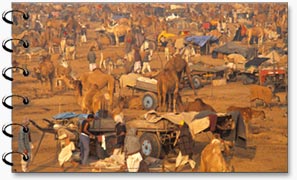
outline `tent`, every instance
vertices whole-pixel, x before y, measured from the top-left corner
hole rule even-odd
[[[194,43],[192,44],[200,47],[200,54],[203,55],[209,54],[210,44],[214,43],[215,42],[217,43],[219,39],[217,37],[211,36],[189,36],[185,38],[185,42],[188,43]]]
[[[214,49],[212,53],[212,57],[215,58],[217,58],[218,54],[221,53],[226,55],[233,54],[239,54],[246,58],[248,60],[250,60],[257,56],[257,48],[253,47],[249,47],[251,48],[242,45],[238,43],[234,42],[230,41],[232,42],[229,42],[224,45]]]

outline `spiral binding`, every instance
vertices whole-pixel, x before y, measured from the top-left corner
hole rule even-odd
[[[28,12],[24,12],[20,10],[9,10],[11,11],[3,12],[2,16],[2,20],[7,23],[13,25],[13,21],[6,18],[7,14],[12,13],[21,13],[24,20],[28,20],[30,17]],[[29,43],[27,40],[19,39],[7,39],[9,40],[4,40],[2,43],[2,48],[6,51],[13,54],[13,50],[7,47],[6,44],[11,41],[19,41],[25,49],[29,47]],[[27,77],[28,75],[29,77],[29,71],[26,69],[21,67],[15,66],[11,67],[2,69],[2,76],[7,80],[12,81],[15,79],[11,77],[10,77],[6,74],[8,70],[13,69],[19,69],[23,71],[23,76]],[[6,99],[14,97],[22,98],[23,100],[23,104],[25,105],[29,104],[30,101],[29,101],[28,97],[12,94],[14,95],[5,96],[2,98],[2,102],[3,106],[9,109],[13,109],[13,106],[6,103]],[[6,164],[13,167],[13,163],[8,161],[6,158],[8,155],[16,153],[21,154],[24,161],[27,161],[31,158],[26,154],[21,152],[15,151],[11,151],[13,152],[4,153],[2,156],[2,161]],[[21,124],[15,123],[10,123],[12,124],[4,125],[2,128],[2,133],[6,136],[11,138],[14,136],[8,132],[7,133],[6,128],[10,126],[19,126],[23,127],[23,131],[24,133],[28,133],[28,128],[27,128]]]

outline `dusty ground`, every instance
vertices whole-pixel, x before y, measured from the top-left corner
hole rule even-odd
[[[257,108],[265,111],[267,117],[266,120],[253,120],[250,124],[250,132],[248,140],[248,146],[246,149],[236,148],[231,163],[235,168],[235,172],[288,172],[288,120],[284,115],[287,109],[275,106],[270,110],[267,108]],[[80,108],[76,102],[76,98],[73,90],[63,91],[55,89],[53,94],[44,89],[48,88],[40,85],[33,77],[24,77],[18,73],[14,73],[13,93],[28,96],[31,104],[24,106],[21,100],[17,99],[13,99],[14,108],[13,111],[13,122],[21,122],[23,116],[27,115],[41,125],[46,125],[41,118],[46,118],[51,119],[53,115],[64,112],[70,111],[80,113]],[[247,85],[244,85],[240,82],[234,82],[222,86],[216,87],[208,85],[198,90],[198,97],[202,98],[205,102],[210,104],[219,112],[225,112],[226,108],[231,105],[242,106],[250,106],[249,99],[249,89]],[[56,143],[53,135],[49,134],[45,134],[39,151],[30,167],[30,171],[35,172],[60,172],[56,158]],[[71,65],[78,74],[88,70],[88,64],[86,58],[86,49],[87,45],[78,48],[78,59],[71,61]],[[33,143],[36,148],[40,140],[42,133],[31,125]],[[195,139],[198,141],[197,148],[198,153],[195,158],[199,161],[199,153],[208,140],[207,136]],[[218,65],[223,63],[223,60],[217,59],[213,59],[207,55],[199,59],[212,65],[213,64]],[[133,110],[125,109],[125,114],[130,118],[136,117],[146,111],[140,110]],[[66,172],[91,172],[91,168],[85,167],[72,168],[70,165]],[[182,94],[183,98],[194,99],[193,91],[189,89],[183,89]],[[20,156],[12,156],[15,164],[12,170],[20,172]],[[105,50],[106,54],[116,51],[121,52],[122,48],[110,47]],[[37,61],[33,61],[28,64],[29,71],[37,65]],[[152,67],[158,67],[159,62],[156,57],[152,63]],[[17,135],[13,139],[13,149],[17,149]],[[285,93],[279,93],[282,103],[284,103]],[[53,55],[52,59],[55,63],[58,55]],[[181,171],[190,171],[188,165]],[[14,127],[13,131],[15,135],[18,129]],[[151,169],[160,173],[161,169]],[[160,56],[163,60],[163,55],[160,51]],[[125,93],[132,93],[126,89]]]

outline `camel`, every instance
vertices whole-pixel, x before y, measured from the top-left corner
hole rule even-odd
[[[42,85],[43,83],[44,82],[48,82],[49,80],[50,86],[50,90],[53,91],[53,80],[55,76],[55,68],[53,63],[50,59],[51,56],[49,55],[46,56],[42,58],[44,58],[37,68],[35,66],[33,70],[33,74],[32,76],[37,78],[41,83]]]
[[[94,71],[90,72],[86,72],[84,73],[78,78],[81,83],[83,89],[88,91],[89,90],[91,89],[93,85],[96,85],[99,90],[100,90],[107,86],[107,87],[109,94],[109,105],[110,109],[111,109],[113,102],[113,94],[115,90],[115,80],[113,76],[104,73],[99,69],[95,69]]]
[[[108,28],[106,28],[106,30],[108,33],[112,33],[114,35],[116,43],[116,45],[119,45],[119,38],[120,36],[124,36],[128,33],[127,32],[131,30],[131,29],[128,25],[122,24],[118,24],[120,25],[108,26]]]
[[[103,110],[103,111],[108,109],[110,97],[109,94],[101,90],[97,91],[95,95],[93,97],[92,108],[94,113],[99,112],[97,111]]]
[[[264,32],[263,28],[259,27],[254,27],[247,29],[247,31],[246,32],[248,45],[250,45],[250,43],[253,37],[257,37],[258,39],[258,45],[259,45],[263,44]]]
[[[179,83],[177,75],[175,71],[168,69],[164,69],[158,76],[157,88],[158,92],[158,101],[160,110],[163,111],[165,108],[166,102],[166,98],[168,94],[169,109],[170,108],[172,100],[173,100],[173,111],[176,112],[176,100],[178,95]],[[173,93],[173,98],[172,96]]]
[[[93,98],[96,93],[97,93],[98,89],[97,85],[94,84],[89,90],[85,93],[82,92],[82,85],[76,86],[78,87],[77,89],[79,93],[78,94],[78,100],[77,98],[78,103],[81,107],[82,114],[83,113],[94,113],[92,106],[93,104]]]
[[[194,102],[189,102],[183,103],[181,99],[181,97],[182,96],[178,95],[177,104],[178,104],[178,108],[180,112],[187,112],[194,111],[198,112],[203,111],[209,111],[216,112],[214,108],[208,104],[205,103],[202,99],[198,98],[195,99]]]
[[[226,152],[227,154],[229,150],[229,146],[232,146],[232,144],[219,138],[215,137],[202,151],[201,155],[201,159],[199,168],[199,172],[230,172],[234,171],[233,167],[229,164],[228,164],[224,158],[222,152],[224,151],[228,151]]]
[[[176,112],[176,102],[178,94],[179,88],[179,84],[181,80],[183,71],[184,72],[186,72],[192,88],[193,88],[195,96],[197,94],[196,93],[192,80],[189,67],[187,63],[184,59],[182,59],[181,55],[177,55],[167,62],[164,68],[159,74],[157,80],[158,78],[157,86],[158,96],[159,108],[163,110],[164,110],[165,107],[166,97],[168,94],[168,102],[170,106],[173,101],[173,111]],[[173,99],[172,97],[173,94]]]

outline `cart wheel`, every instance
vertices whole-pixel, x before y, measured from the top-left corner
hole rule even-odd
[[[156,109],[158,103],[156,102],[158,102],[158,98],[157,98],[156,94],[155,94],[151,92],[146,92],[143,96],[142,101],[142,105],[145,110],[149,110]]]
[[[157,134],[149,133],[143,133],[140,138],[141,149],[141,153],[144,157],[148,157],[148,156],[152,157],[159,158],[161,153],[161,144],[158,139],[156,135]]]
[[[202,87],[201,79],[198,75],[194,75],[192,78],[193,84],[195,89],[197,89],[201,87]]]

